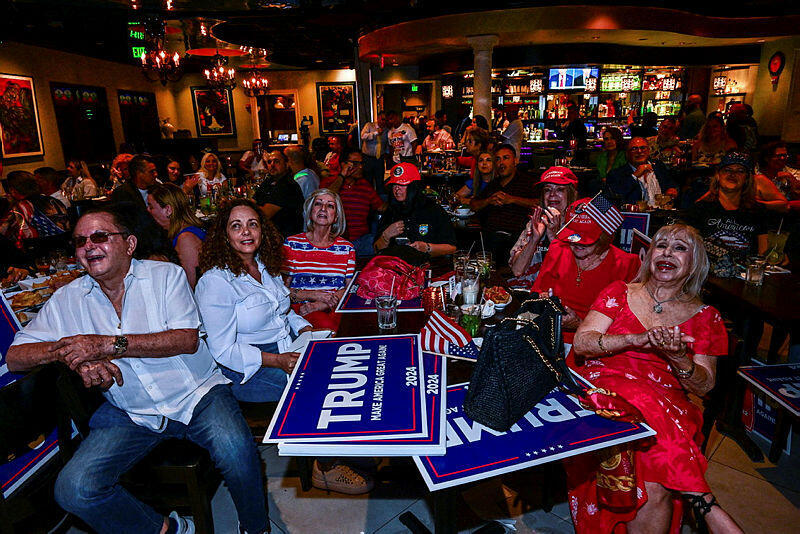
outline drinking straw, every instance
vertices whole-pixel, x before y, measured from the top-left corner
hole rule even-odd
[[[390,291],[390,298],[394,297],[393,296],[393,288],[395,280],[394,276],[392,279]]]
[[[480,233],[481,246],[482,250],[482,252],[485,254],[484,242],[482,234],[482,230]]]
[[[780,235],[781,233],[782,225],[784,221],[784,219],[782,216],[780,223],[779,222],[779,227],[777,231],[777,235]]]
[[[468,251],[468,259],[471,254],[471,251],[475,244],[475,241],[473,241]]]

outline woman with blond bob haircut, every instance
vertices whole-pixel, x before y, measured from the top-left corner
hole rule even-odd
[[[193,213],[187,196],[180,187],[173,184],[156,184],[149,189],[147,199],[147,207],[148,211],[159,226],[165,229],[177,253],[190,285],[193,289],[196,283],[200,249],[206,236],[202,221]]]
[[[201,195],[209,194],[212,186],[225,183],[228,180],[222,172],[222,166],[220,161],[216,154],[209,152],[201,158],[198,185]]]
[[[341,237],[346,227],[345,216],[339,194],[325,188],[314,191],[305,201],[303,208],[305,232],[288,237],[283,244],[283,265],[281,269],[293,303],[291,308],[317,328],[334,330],[338,328],[340,317],[334,311],[355,271],[355,250],[353,244]]]
[[[681,508],[684,502],[705,521],[711,532],[742,532],[735,522],[717,503],[705,478],[708,463],[697,440],[703,423],[702,411],[688,399],[689,392],[701,397],[715,385],[717,358],[728,354],[727,332],[718,311],[702,303],[698,295],[710,267],[700,234],[691,226],[676,224],[661,228],[654,236],[637,277],[630,283],[614,282],[601,292],[575,334],[574,350],[586,358],[586,365],[578,371],[599,390],[591,390],[587,403],[605,417],[643,420],[656,431],[655,437],[639,441],[603,462],[589,454],[566,461],[571,512],[577,533],[612,533],[623,523],[627,532],[680,532]],[[630,460],[630,469],[615,473],[623,456]],[[617,486],[614,481],[626,480],[625,487]],[[620,506],[607,506],[612,501]]]

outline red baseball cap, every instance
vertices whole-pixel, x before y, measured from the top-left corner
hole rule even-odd
[[[416,166],[410,163],[400,163],[391,168],[389,178],[386,182],[386,185],[394,184],[406,186],[415,181],[420,181],[421,177],[419,171]]]
[[[547,169],[541,176],[538,183],[535,185],[539,186],[545,184],[566,185],[570,185],[574,187],[578,187],[578,179],[574,173],[569,168],[558,166],[554,166]]]
[[[565,220],[570,221],[557,235],[557,239],[568,244],[590,245],[596,242],[604,232],[603,228],[583,210],[581,208],[591,200],[590,198],[585,198],[573,202],[567,209],[565,215]]]

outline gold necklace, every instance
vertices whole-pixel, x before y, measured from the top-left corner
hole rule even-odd
[[[605,255],[601,255],[588,268],[581,268],[578,262],[577,258],[575,258],[576,267],[577,273],[575,281],[576,281],[576,285],[580,286],[582,281],[582,273],[586,271],[590,270],[596,267],[603,259]]]

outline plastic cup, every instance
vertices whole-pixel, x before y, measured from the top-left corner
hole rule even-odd
[[[766,263],[763,257],[755,256],[749,259],[748,265],[746,271],[746,283],[755,286],[760,286],[763,284],[763,280]]]
[[[478,305],[468,305],[466,304],[461,307],[462,316],[461,314],[460,322],[461,326],[473,337],[477,335],[481,321],[481,307]]]
[[[774,230],[768,231],[768,248],[767,246],[768,253],[766,257],[766,262],[771,265],[779,265],[783,259],[785,246],[789,233],[787,232],[783,232],[779,234]]]
[[[471,261],[464,267],[464,274],[461,283],[462,294],[463,300],[463,304],[477,304],[480,291],[480,270],[479,265],[476,261]]]
[[[376,305],[378,325],[379,329],[391,330],[397,327],[397,298],[389,295],[377,296],[375,300]]]

